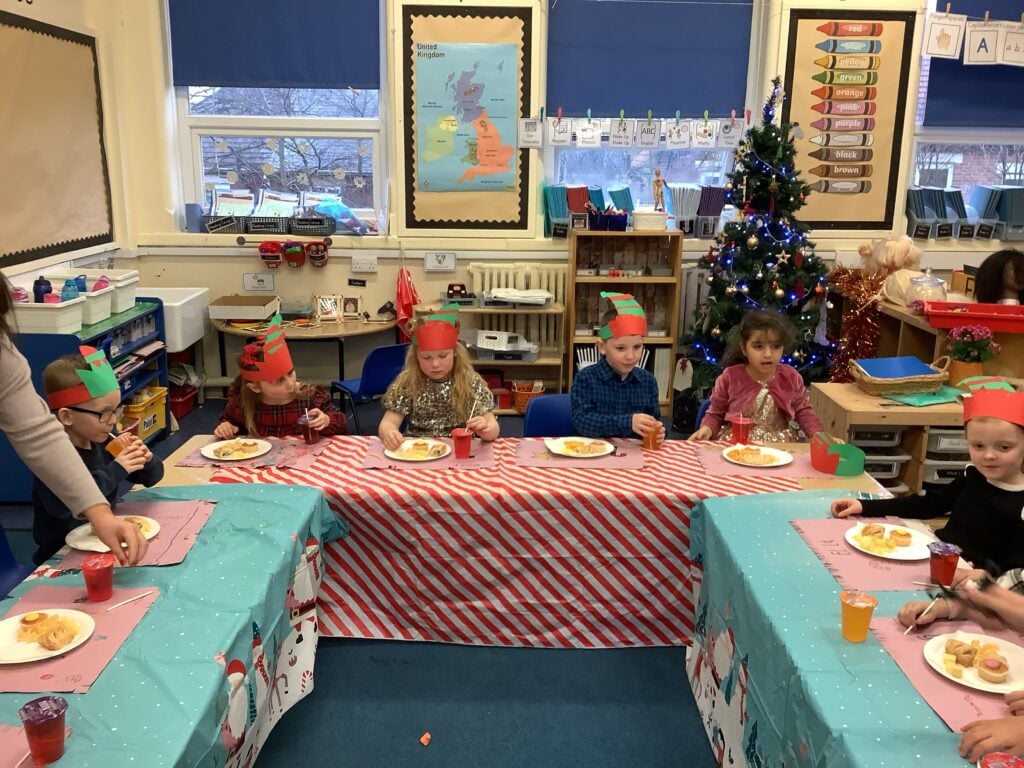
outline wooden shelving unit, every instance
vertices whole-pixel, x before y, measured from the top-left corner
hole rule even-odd
[[[599,292],[613,289],[633,294],[647,312],[648,328],[664,331],[664,335],[645,337],[644,341],[655,361],[650,366],[659,380],[660,400],[663,413],[671,413],[672,382],[676,366],[682,269],[682,233],[677,230],[613,232],[573,230],[570,236],[567,308],[566,323],[571,332],[570,358],[566,367],[569,386],[576,367],[576,348],[594,344],[597,338],[593,330],[600,322]],[[577,273],[581,270],[609,269],[627,272],[642,273],[627,277]],[[583,333],[585,329],[591,330],[591,335]]]

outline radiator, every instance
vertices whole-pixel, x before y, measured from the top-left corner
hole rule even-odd
[[[504,263],[491,262],[475,262],[468,265],[472,291],[477,294],[497,288],[532,289],[546,290],[553,294],[555,302],[565,304],[567,297],[567,265],[530,262]],[[479,324],[481,328],[519,333],[530,342],[539,344],[542,350],[559,351],[563,350],[564,316],[512,314],[498,310],[479,316]]]

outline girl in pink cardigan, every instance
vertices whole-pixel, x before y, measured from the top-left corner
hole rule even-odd
[[[791,366],[779,363],[784,352],[794,341],[794,330],[782,314],[752,310],[742,318],[737,336],[723,358],[727,366],[715,381],[709,408],[698,429],[688,440],[730,440],[732,431],[727,416],[739,413],[754,420],[750,435],[750,441],[762,443],[804,441],[824,428],[813,411],[800,373]],[[794,420],[800,426],[798,431],[793,425]]]

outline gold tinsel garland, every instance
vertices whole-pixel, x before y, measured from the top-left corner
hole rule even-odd
[[[849,361],[875,357],[880,337],[880,291],[886,275],[865,276],[862,270],[845,267],[837,267],[829,274],[829,289],[843,296],[844,304],[840,340],[832,362],[830,381],[836,383],[853,382],[849,370]]]

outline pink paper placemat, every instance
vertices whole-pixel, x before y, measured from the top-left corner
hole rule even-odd
[[[722,450],[731,446],[715,444],[691,443],[697,457],[709,476],[742,476],[803,478],[820,477],[835,477],[831,474],[819,472],[811,466],[809,453],[792,453],[794,459],[792,463],[777,467],[751,467],[734,464],[725,460],[722,455]]]
[[[601,469],[639,469],[645,467],[642,446],[638,441],[621,438],[614,438],[609,440],[615,447],[616,451],[605,456],[589,458],[580,458],[568,457],[550,453],[545,446],[544,438],[525,438],[517,443],[515,462],[517,466],[524,467]]]
[[[855,550],[844,538],[846,530],[857,525],[856,521],[845,519],[824,518],[820,519],[798,519],[789,521],[843,588],[868,591],[918,590],[922,588],[912,582],[931,582],[929,560],[913,561],[900,561],[872,556]],[[886,518],[886,522],[902,525],[904,521]]]
[[[931,668],[924,658],[923,647],[930,638],[959,631],[988,635],[1019,645],[1020,637],[1011,631],[990,632],[971,622],[957,621],[940,621],[904,636],[905,629],[895,618],[877,617],[872,619],[870,626],[881,643],[926,702],[954,732],[959,732],[964,725],[975,720],[1007,717],[1011,715],[1002,695],[983,692],[952,682]]]
[[[379,439],[374,437],[370,441],[362,465],[363,469],[377,469],[414,470],[419,471],[444,469],[465,470],[493,468],[495,464],[494,443],[477,439],[473,439],[470,456],[465,459],[456,459],[453,451],[443,458],[426,461],[401,461],[385,456],[383,446]],[[433,438],[451,446],[451,439]]]
[[[96,625],[93,635],[82,645],[63,655],[42,661],[3,666],[0,676],[0,691],[28,693],[59,692],[85,693],[94,682],[160,594],[157,587],[115,588],[111,599],[102,603],[89,603],[85,597],[84,583],[77,587],[37,585],[18,600],[5,616],[12,616],[31,611],[45,611],[60,608],[77,610],[91,615]],[[152,593],[107,613],[107,607],[145,592]]]
[[[149,502],[131,502],[119,504],[117,508],[118,515],[135,515],[149,517],[160,523],[160,531],[150,542],[146,555],[137,565],[144,566],[156,566],[177,564],[183,561],[194,543],[198,533],[208,520],[216,503],[208,501],[153,501]],[[93,553],[73,550],[58,563],[61,570],[80,568],[84,559]]]
[[[256,468],[272,466],[283,468],[308,468],[328,445],[328,439],[323,439],[312,445],[308,445],[298,438],[259,438],[271,443],[272,447],[268,453],[252,459],[225,461],[212,460],[202,455],[202,446],[177,462],[175,466],[186,467],[226,467],[231,466]],[[218,440],[210,439],[211,443]]]
[[[0,768],[30,768],[33,764],[31,760],[26,758],[29,753],[28,742],[22,725],[11,725],[0,723]],[[65,727],[65,741],[71,735],[71,728]]]

